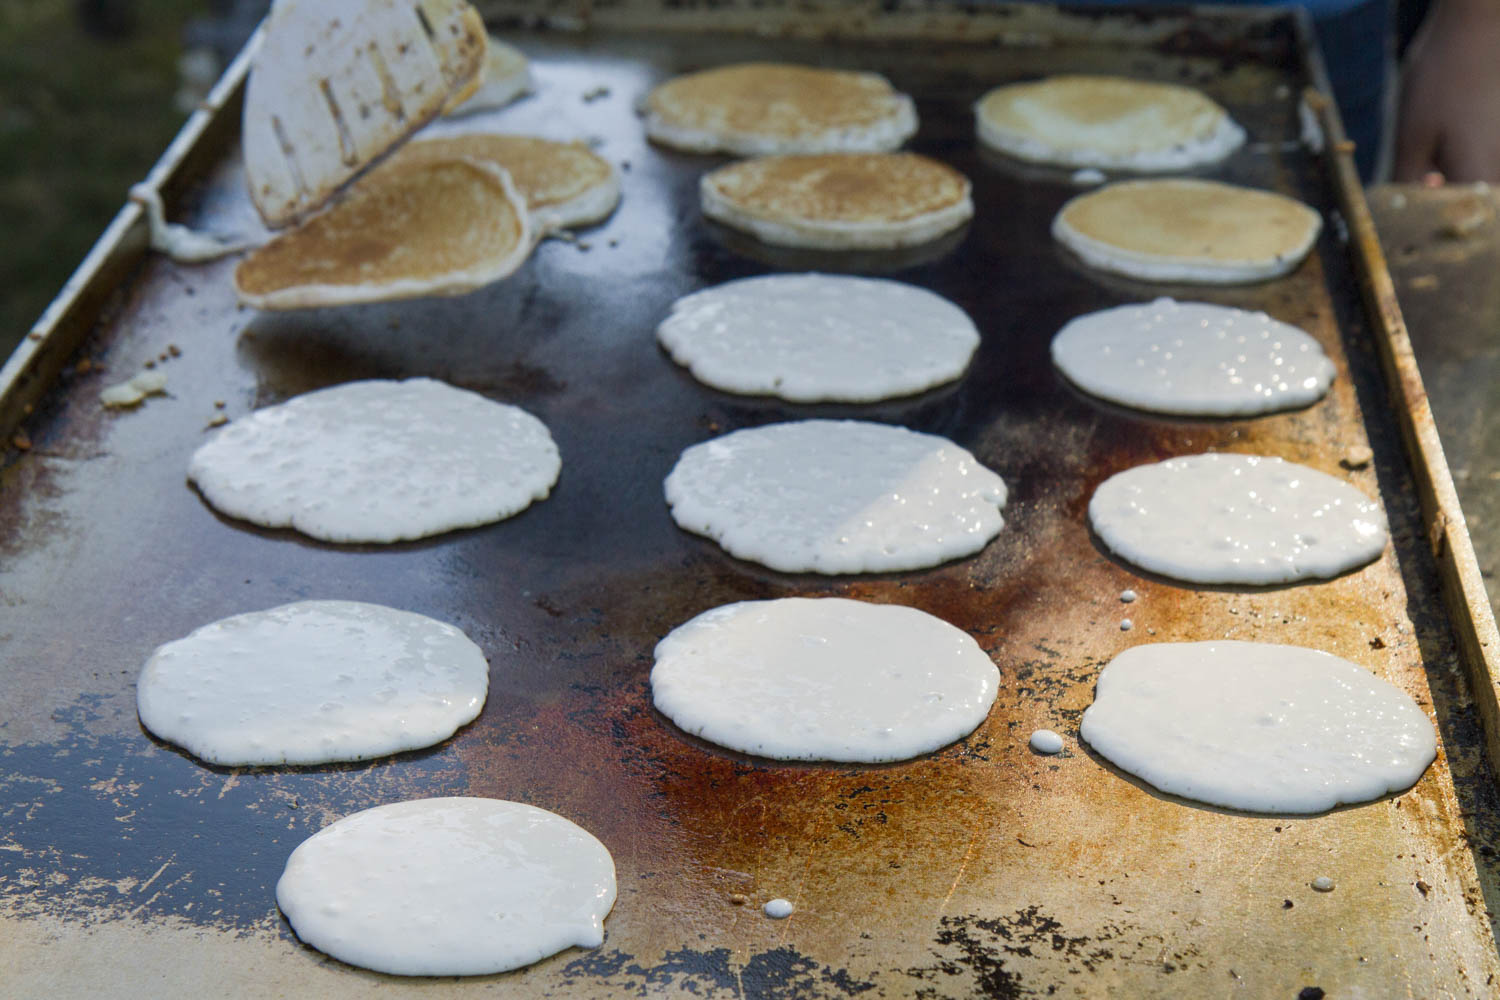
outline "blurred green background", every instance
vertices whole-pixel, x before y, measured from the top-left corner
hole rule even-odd
[[[127,198],[128,186],[143,178],[187,116],[175,103],[185,28],[210,10],[208,0],[0,0],[0,289],[0,357],[8,357]]]

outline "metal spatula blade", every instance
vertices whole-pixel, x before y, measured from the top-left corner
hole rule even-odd
[[[466,0],[278,0],[265,22],[261,44],[252,63],[243,112],[244,157],[252,199],[266,224],[281,227],[311,212],[368,165],[441,112],[450,100],[461,99],[478,86],[488,38],[480,17]]]

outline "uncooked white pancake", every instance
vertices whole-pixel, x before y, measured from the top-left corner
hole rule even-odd
[[[1408,695],[1351,662],[1320,651],[1293,646],[1226,640],[1206,642],[1146,644],[1122,652],[1100,673],[1094,702],[1081,717],[1080,736],[1112,763],[1167,793],[1233,809],[1271,813],[1315,814],[1340,804],[1369,801],[1413,785],[1436,756],[1435,732],[1426,715]]]
[[[714,539],[730,554],[783,572],[852,573],[925,568],[978,551],[1001,530],[1006,487],[1001,478],[980,464],[972,454],[947,439],[894,426],[856,421],[806,420],[737,431],[686,449],[665,482],[666,498],[678,526]]]
[[[1020,159],[1066,166],[1155,171],[1174,171],[1221,160],[1243,143],[1246,135],[1222,107],[1197,90],[1179,85],[1134,80],[1122,77],[1068,75],[1004,86],[990,91],[975,105],[976,129],[982,143]]]
[[[902,248],[926,243],[964,224],[973,214],[970,183],[965,176],[943,163],[913,153],[840,154],[765,156],[730,164],[703,175],[700,181],[700,203],[705,216],[772,244],[826,250]]]
[[[560,456],[544,424],[522,410],[430,379],[360,381],[311,392],[236,420],[195,452],[187,474],[211,505],[223,514],[273,528],[290,527],[315,538],[333,542],[396,542],[502,520],[547,496],[560,471]]]
[[[220,765],[314,764],[377,757],[440,743],[478,715],[488,690],[488,665],[482,651],[457,628],[422,615],[372,604],[344,601],[306,601],[220,620],[158,648],[144,665],[136,690],[140,721],[157,736],[185,748],[201,760]]]
[[[1090,524],[1103,542],[1116,554],[1140,567],[1179,580],[1202,583],[1265,585],[1307,578],[1329,578],[1375,559],[1385,546],[1388,526],[1379,505],[1345,482],[1311,468],[1272,457],[1217,453],[1181,457],[1120,472],[1099,485],[1088,505]]]
[[[657,645],[651,683],[655,706],[684,731],[730,749],[776,759],[875,763],[907,759],[944,747],[973,731],[984,719],[996,697],[1000,672],[969,634],[919,609],[836,598],[786,598],[735,603],[713,609],[676,628]]]
[[[303,842],[292,852],[276,888],[277,903],[302,941],[348,964],[397,975],[420,976],[483,975],[523,967],[571,946],[596,947],[604,941],[602,922],[616,898],[615,866],[606,847],[584,829],[556,814],[528,805],[495,799],[454,797],[413,800],[377,807],[342,818]]]
[[[646,133],[654,141],[679,149],[696,152],[723,152],[743,156],[777,153],[872,152],[895,150],[918,128],[912,98],[896,92],[882,75],[772,63],[746,63],[710,69],[677,77],[654,88],[642,103]]]
[[[1325,395],[1335,371],[1316,340],[1300,329],[1258,313],[1222,306],[1160,298],[1151,303],[1120,306],[1078,317],[1064,326],[1051,342],[1052,360],[1067,378],[1088,393],[1120,404],[1154,412],[1209,416],[1239,416],[1271,412],[1308,405]]]
[[[1052,231],[1055,238],[1093,268],[1146,280],[1228,284],[1261,281],[1290,272],[1307,256],[1321,228],[1321,215],[1304,204],[1270,192],[1196,179],[1157,179],[1116,182],[1069,200],[1054,219]]]
[[[771,395],[797,402],[843,401],[867,402],[919,392],[961,376],[981,339],[971,319],[953,303],[922,288],[886,280],[816,274],[765,275],[730,282],[679,298],[657,330],[657,338],[674,360],[690,369],[698,380],[728,392]]]

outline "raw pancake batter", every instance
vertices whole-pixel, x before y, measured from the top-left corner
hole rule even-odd
[[[223,619],[157,649],[143,668],[136,691],[140,721],[157,736],[183,747],[202,760],[224,766],[305,765],[378,757],[440,743],[478,715],[487,694],[489,666],[482,651],[457,628],[421,615],[372,604],[343,601],[306,601]]]
[[[400,381],[374,380],[348,383],[302,395],[235,421],[194,452],[187,476],[219,512],[271,528],[289,527],[329,542],[396,542],[505,519],[548,495],[560,472],[560,456],[544,424],[522,410],[429,378]]]
[[[1201,583],[1261,585],[1335,576],[1377,558],[1387,542],[1386,519],[1378,504],[1345,482],[1310,468],[1276,458],[1234,454],[1201,454],[1128,469],[1109,478],[1095,490],[1088,509],[1090,523],[1104,544],[1128,562],[1173,579]]]
[[[743,279],[703,290],[677,300],[657,331],[658,340],[675,361],[689,368],[698,381],[734,393],[771,395],[797,402],[868,402],[915,393],[960,377],[979,343],[979,333],[967,315],[950,301],[923,289],[888,280],[816,274],[782,274]]]
[[[1094,704],[1084,712],[1079,735],[1111,762],[1167,793],[1233,809],[1271,813],[1318,813],[1340,804],[1368,801],[1412,786],[1436,756],[1436,736],[1430,720],[1409,696],[1355,664],[1323,652],[1294,646],[1224,640],[1211,642],[1146,644],[1117,655],[1099,676]]]
[[[947,745],[967,735],[984,720],[996,696],[1000,673],[971,635],[919,609],[836,598],[785,598],[728,604],[703,613],[675,629],[657,645],[651,683],[655,707],[685,731],[730,749],[776,759],[873,763],[909,759]]]
[[[1069,380],[1090,394],[1126,406],[1154,412],[1203,416],[1246,416],[1305,406],[1325,395],[1335,371],[1316,340],[1302,330],[1261,314],[1222,306],[1161,298],[1146,304],[1121,306],[1081,316],[1067,323],[1051,342],[1052,361]]]
[[[423,976],[483,975],[522,967],[574,945],[592,948],[603,942],[602,922],[617,897],[614,865],[608,850],[587,831],[556,814],[524,804],[493,799],[456,797],[423,799],[381,806],[342,818],[295,848],[276,887],[277,903],[302,941],[346,963],[396,975]]]
[[[731,554],[783,572],[852,573],[925,568],[978,551],[1000,531],[1007,488],[999,476],[979,464],[972,454],[947,439],[882,424],[853,421],[808,420],[737,431],[686,449],[665,482],[666,500],[679,527],[712,538]]]

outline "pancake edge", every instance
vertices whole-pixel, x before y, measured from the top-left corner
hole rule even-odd
[[[488,173],[498,180],[521,225],[520,237],[511,253],[497,261],[427,279],[404,278],[382,283],[355,285],[331,284],[308,284],[279,289],[260,294],[247,292],[240,286],[237,267],[235,277],[235,292],[241,304],[265,311],[279,311],[380,302],[434,296],[454,296],[468,293],[514,273],[529,256],[540,236],[537,226],[508,172],[491,163],[469,157],[455,157],[463,162]],[[328,211],[337,211],[336,204]]]

